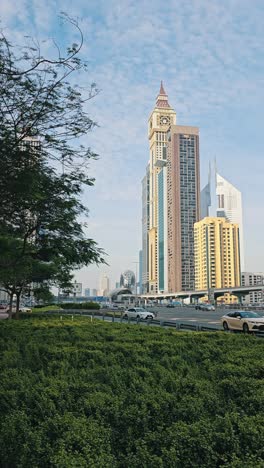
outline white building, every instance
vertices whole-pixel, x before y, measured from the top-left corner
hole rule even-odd
[[[263,285],[263,290],[264,288],[264,273],[254,272],[242,272],[241,277],[241,285],[244,286],[259,286]],[[251,304],[264,303],[264,293],[260,291],[253,291],[255,292],[250,292],[248,295],[244,296],[243,301],[246,304]]]
[[[240,247],[240,259],[241,271],[245,270],[244,250],[243,227],[243,220],[242,199],[241,192],[229,182],[220,175],[221,174],[216,173],[216,184],[217,206],[217,217],[225,217],[228,221],[232,223],[236,223],[239,225]]]

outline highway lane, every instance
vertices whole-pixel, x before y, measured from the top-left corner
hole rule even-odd
[[[157,319],[162,319],[171,321],[189,323],[195,325],[206,325],[215,327],[221,329],[221,323],[220,319],[224,314],[228,312],[227,309],[221,308],[217,308],[216,311],[206,311],[196,310],[195,307],[183,306],[176,306],[175,308],[157,307],[151,307],[147,310],[157,313]]]

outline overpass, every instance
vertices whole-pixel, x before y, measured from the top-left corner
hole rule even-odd
[[[197,301],[201,298],[208,295],[208,290],[201,290],[197,291],[184,291],[172,293],[143,294],[137,295],[137,298],[144,300],[161,300],[165,299],[169,300],[176,299],[185,299],[189,298],[191,302]],[[245,286],[233,287],[214,289],[210,289],[209,294],[212,300],[216,300],[220,297],[227,293],[238,297],[239,302],[242,302],[242,297],[252,292],[264,292],[264,285],[258,286]]]

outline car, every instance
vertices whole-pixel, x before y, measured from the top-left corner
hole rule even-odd
[[[221,317],[221,321],[224,331],[233,330],[238,330],[242,331],[246,333],[257,331],[264,331],[264,317],[259,314],[259,313],[251,311],[233,311],[228,313]]]
[[[126,310],[125,311],[123,315],[123,318],[130,318],[147,319],[154,319],[155,317],[154,313],[150,312],[145,309],[141,307],[132,307],[134,308],[129,308]]]
[[[211,304],[204,303],[200,303],[196,305],[195,308],[197,310],[211,311],[215,311],[215,307]]]
[[[28,307],[23,306],[19,308],[19,312],[24,312],[31,313],[32,311],[32,309]]]
[[[173,308],[176,306],[172,303],[169,303],[165,306],[168,308]]]

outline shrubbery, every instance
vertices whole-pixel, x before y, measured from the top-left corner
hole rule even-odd
[[[262,468],[264,459],[264,418],[263,414],[264,392],[264,341],[250,336],[216,333],[185,333],[145,326],[110,324],[95,320],[91,322],[85,318],[64,319],[34,317],[25,321],[0,323],[0,439],[1,467],[79,467],[112,468],[116,467],[143,468],[199,468],[203,467]]]
[[[60,307],[63,309],[76,309],[89,310],[93,309],[96,310],[100,309],[100,307],[99,303],[91,302],[86,302],[84,303],[64,303],[60,304]]]

